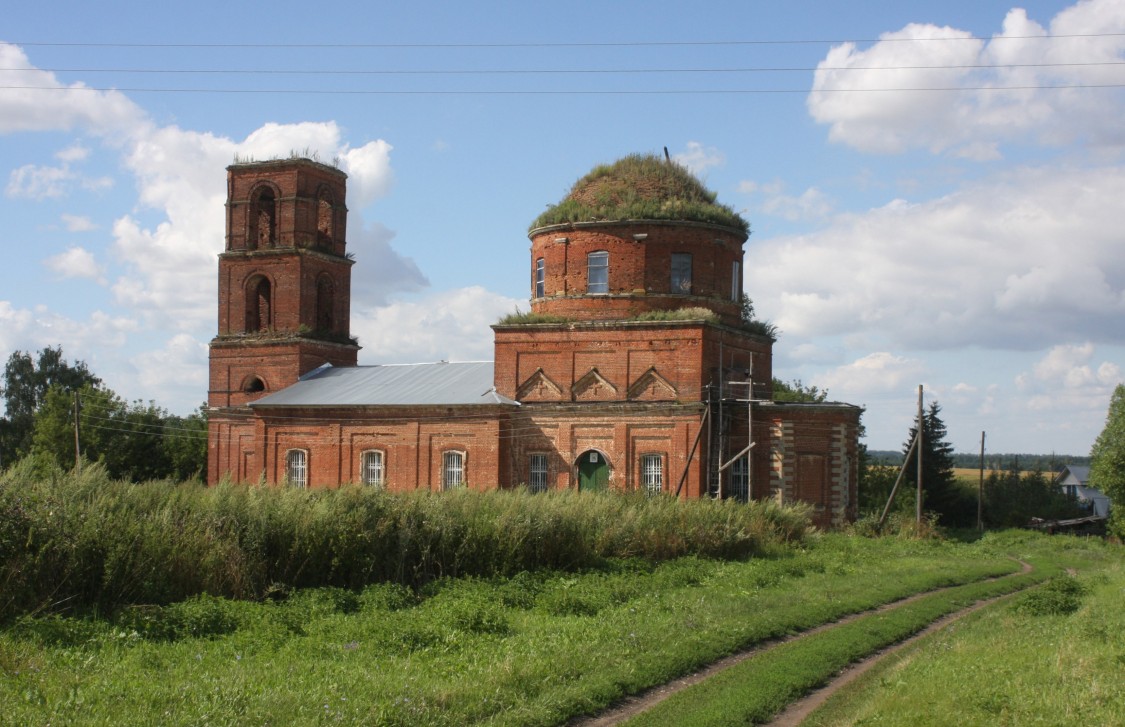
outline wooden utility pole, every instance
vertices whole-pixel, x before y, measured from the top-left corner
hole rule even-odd
[[[982,430],[981,439],[980,457],[979,468],[978,498],[977,526],[979,531],[983,532],[983,489],[984,471],[985,439],[985,432]]]
[[[919,384],[918,389],[917,424],[917,484],[916,507],[916,523],[920,532],[923,508],[923,445],[924,439],[923,430],[924,426],[923,413],[923,386]]]
[[[79,421],[80,407],[79,392],[75,390],[73,407],[74,413],[74,434],[75,456],[75,467],[76,473],[80,473],[81,469],[80,438],[80,426]]]

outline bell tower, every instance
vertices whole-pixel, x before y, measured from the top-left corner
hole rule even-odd
[[[295,383],[305,373],[326,363],[336,366],[355,366],[359,347],[350,334],[350,277],[353,261],[346,253],[346,175],[337,169],[305,158],[231,165],[227,168],[226,245],[219,257],[218,306],[218,333],[210,345],[209,406],[215,408],[237,407]]]

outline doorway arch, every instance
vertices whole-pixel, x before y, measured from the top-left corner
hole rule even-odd
[[[611,470],[610,462],[603,452],[596,449],[589,449],[581,454],[576,460],[575,467],[579,491],[600,492],[607,491],[609,478]]]

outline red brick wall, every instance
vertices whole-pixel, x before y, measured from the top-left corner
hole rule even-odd
[[[814,504],[814,520],[820,527],[838,527],[856,519],[858,503],[858,427],[861,408],[846,405],[785,404],[774,403],[763,407],[763,416],[770,421],[771,476],[770,480],[771,494],[783,502],[804,501]]]
[[[365,450],[383,451],[386,485],[392,491],[442,488],[442,454],[447,451],[464,452],[464,481],[471,489],[494,489],[502,483],[501,427],[507,411],[486,407],[416,407],[402,409],[383,407],[362,411],[351,409],[292,409],[249,412],[249,418],[224,416],[212,428],[213,482],[227,472],[236,481],[256,482],[261,474],[270,485],[283,481],[289,449],[302,449],[308,454],[308,483],[310,487],[336,487],[343,483],[361,481],[361,457]]]
[[[740,315],[739,291],[732,291],[732,265],[737,262],[741,281],[745,234],[729,228],[700,223],[680,222],[641,221],[621,223],[582,223],[553,226],[532,231],[531,277],[533,312],[586,320],[602,320],[628,318],[652,310],[670,310],[688,307],[706,307],[718,313],[727,324],[737,325]],[[609,254],[609,294],[587,295],[587,254],[606,250]],[[671,262],[673,253],[687,253],[692,255],[692,283],[690,292],[671,291]],[[545,261],[545,289],[543,298],[535,298],[534,280],[536,259]]]
[[[498,393],[521,401],[626,400],[662,400],[699,401],[707,398],[706,386],[717,381],[721,352],[723,365],[727,368],[726,379],[754,376],[756,394],[767,399],[772,375],[772,343],[767,339],[724,327],[698,322],[616,322],[573,324],[495,325],[495,383]],[[594,394],[586,378],[594,368],[606,383]],[[542,387],[535,386],[537,378],[545,375],[550,382]]]

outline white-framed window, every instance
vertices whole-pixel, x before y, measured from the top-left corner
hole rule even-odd
[[[742,456],[730,466],[730,479],[727,496],[743,502],[749,501],[749,477],[748,456]]]
[[[642,485],[647,495],[659,495],[663,490],[663,454],[644,454],[641,460]]]
[[[671,258],[671,293],[676,294],[690,294],[692,290],[692,255],[689,253],[672,253]]]
[[[732,263],[731,294],[731,301],[739,301],[741,298],[741,267],[740,262],[736,261]]]
[[[442,487],[447,490],[464,485],[464,453],[459,451],[447,451],[443,453],[442,476]]]
[[[307,487],[308,483],[308,454],[305,450],[295,449],[286,451],[286,478],[289,484],[294,487],[303,488]]]
[[[544,258],[539,258],[535,261],[534,298],[542,298],[545,294],[545,262]]]
[[[369,450],[363,452],[361,458],[361,480],[363,484],[379,487],[384,486],[385,482],[384,452],[379,450]]]
[[[607,294],[609,291],[608,280],[609,254],[606,250],[588,253],[587,294]]]
[[[545,492],[548,488],[548,458],[547,454],[541,453],[535,453],[530,455],[529,460],[529,474],[528,487],[531,492]]]

